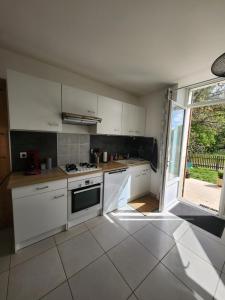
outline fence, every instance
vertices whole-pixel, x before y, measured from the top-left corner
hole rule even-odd
[[[190,154],[189,156],[189,160],[192,164],[192,166],[196,167],[200,167],[213,169],[218,171],[219,170],[223,170],[224,168],[225,160],[225,156],[219,155],[201,154]]]

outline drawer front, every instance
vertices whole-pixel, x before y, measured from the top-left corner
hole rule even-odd
[[[67,188],[67,181],[66,179],[62,179],[62,180],[53,181],[43,182],[45,183],[36,184],[18,188],[12,189],[12,197],[16,199],[17,198],[25,197],[31,195],[41,194],[43,193],[52,191],[64,188]]]
[[[59,190],[41,194],[28,196],[23,198],[13,199],[13,210],[14,224],[15,242],[17,243],[22,242],[54,229],[67,223],[67,189],[61,189]]]

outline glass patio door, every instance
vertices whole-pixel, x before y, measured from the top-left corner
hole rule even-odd
[[[224,185],[225,178],[225,174],[223,177],[223,185],[221,193],[220,201],[219,214],[218,213],[219,217],[220,217],[225,219],[225,183]],[[225,165],[224,167],[224,175],[225,173]]]
[[[171,100],[170,99],[168,125],[166,149],[164,172],[164,177],[162,198],[161,201],[163,209],[166,209],[172,205],[178,200],[178,196],[180,180],[181,166],[180,168],[181,162],[181,155],[183,139],[184,124],[185,118],[185,108],[182,106]]]

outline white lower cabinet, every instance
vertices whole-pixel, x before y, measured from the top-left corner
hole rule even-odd
[[[144,195],[149,193],[150,191],[150,166],[148,165],[139,165],[141,166],[137,166],[131,167],[131,172],[130,170],[131,176],[131,195],[130,199],[132,200],[136,198]]]
[[[14,225],[15,247],[15,251],[34,242],[41,239],[41,235],[44,235],[51,231],[60,227],[67,224],[67,188],[63,188],[48,192],[36,193],[35,194],[18,198],[13,198],[13,209]]]

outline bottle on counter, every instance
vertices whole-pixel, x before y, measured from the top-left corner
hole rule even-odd
[[[52,158],[50,157],[48,158],[47,159],[47,169],[51,170],[52,168]]]
[[[105,150],[105,152],[103,152],[103,162],[106,163],[108,162],[108,154]]]

